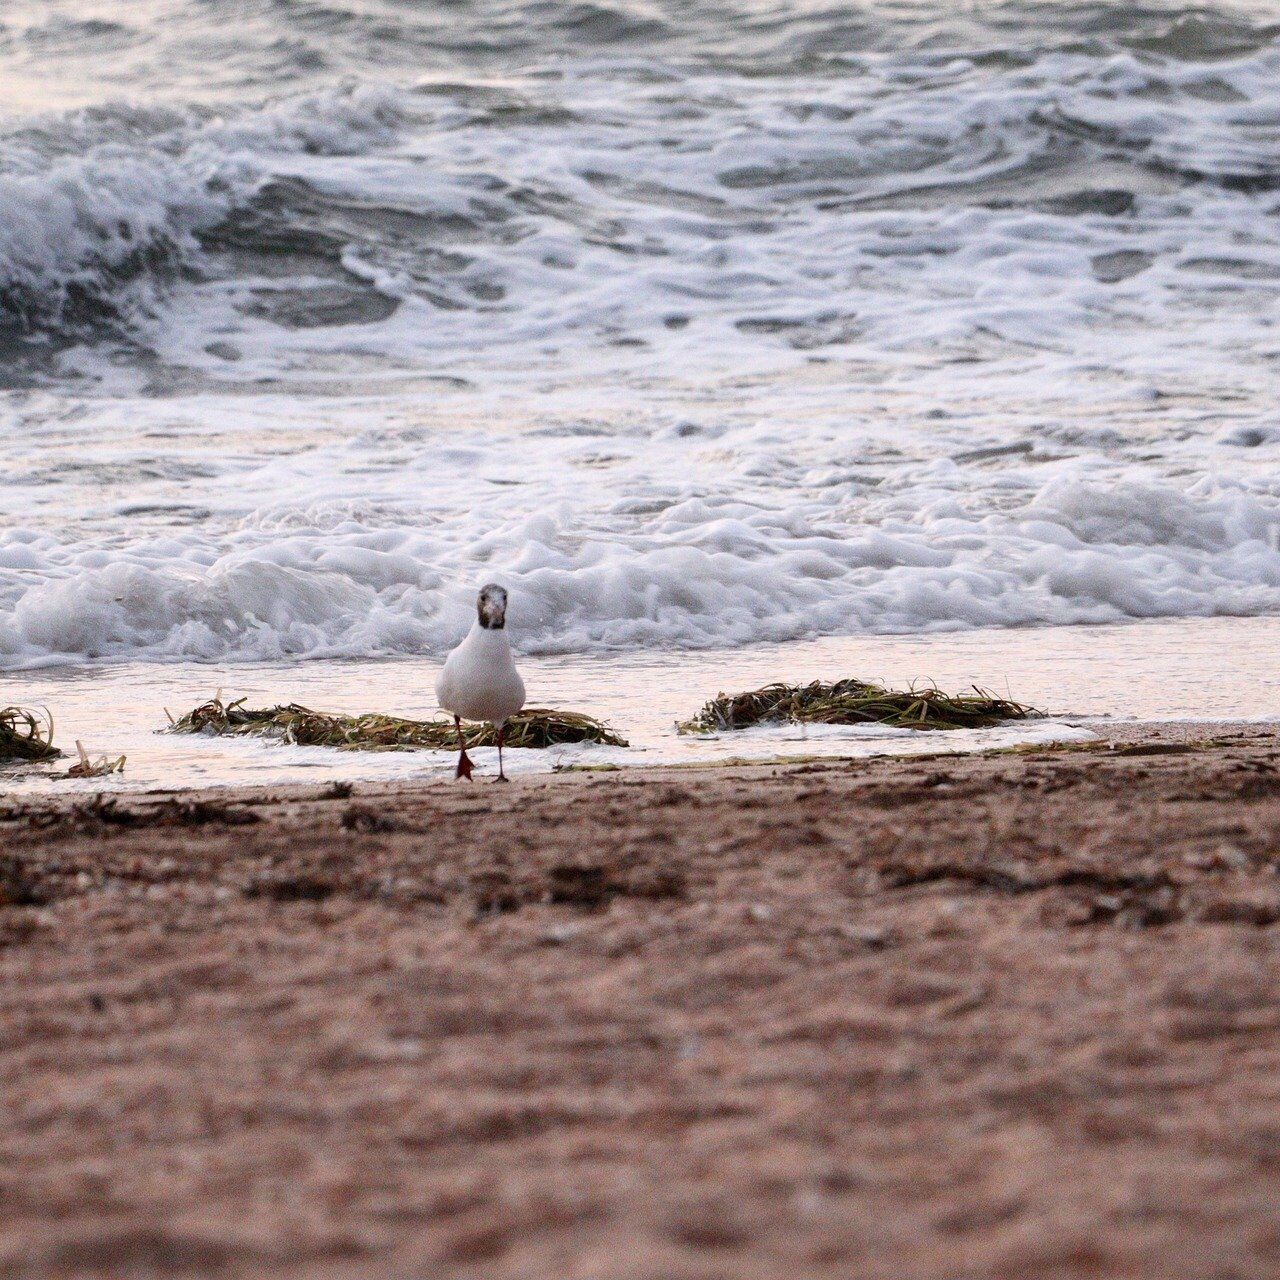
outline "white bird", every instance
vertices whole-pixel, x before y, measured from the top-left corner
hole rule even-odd
[[[525,687],[513,661],[505,629],[507,593],[500,585],[490,583],[480,590],[477,603],[477,620],[461,644],[448,657],[435,685],[439,706],[453,714],[459,737],[460,753],[455,777],[471,779],[472,763],[467,754],[461,724],[462,719],[492,722],[497,732],[499,771],[497,780],[506,781],[502,757],[505,722],[524,706]]]

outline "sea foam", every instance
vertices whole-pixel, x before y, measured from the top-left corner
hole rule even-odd
[[[1185,22],[1045,5],[1037,19],[960,38],[941,11],[924,42],[856,39],[829,15],[798,11],[725,51],[711,26],[685,51],[644,47],[626,23],[592,23],[545,63],[413,70],[409,55],[383,83],[316,72],[314,85],[279,88],[247,52],[248,88],[109,102],[8,122],[0,133],[0,323],[7,345],[0,456],[0,663],[9,666],[88,658],[241,660],[444,651],[469,623],[475,586],[494,577],[511,589],[513,633],[525,652],[751,643],[811,636],[1275,612],[1280,606],[1280,439],[1274,397],[1280,252],[1276,219],[1280,52],[1270,27],[1193,15]]]
[[[502,517],[492,508],[473,514],[472,537],[463,511],[430,527],[340,521],[299,519],[278,533],[250,525],[213,541],[191,534],[118,547],[109,557],[47,536],[0,534],[0,652],[10,666],[67,658],[114,656],[243,660],[444,651],[469,624],[475,584],[494,576],[512,592],[513,635],[523,652],[554,653],[613,646],[715,646],[854,632],[923,632],[961,627],[1121,621],[1136,618],[1272,612],[1280,608],[1279,505],[1227,486],[1200,492],[1132,483],[1104,486],[1063,475],[1000,514],[968,513],[944,501],[908,515],[888,515],[874,527],[840,518],[827,490],[818,501],[796,494],[790,508],[704,493],[609,530],[591,527],[600,513],[562,503],[535,517]]]

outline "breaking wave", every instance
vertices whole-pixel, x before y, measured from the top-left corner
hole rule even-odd
[[[707,647],[855,632],[925,632],[968,627],[1107,622],[1172,616],[1247,615],[1280,611],[1280,505],[1232,487],[1100,486],[1063,474],[1001,517],[965,514],[946,502],[906,517],[839,526],[826,511],[798,503],[786,511],[741,500],[686,497],[638,519],[619,519],[613,531],[592,530],[565,505],[495,525],[482,515],[468,539],[464,517],[431,525],[412,515],[329,508],[281,511],[215,546],[193,535],[183,546],[170,538],[107,557],[29,530],[0,535],[0,583],[8,582],[0,624],[0,654],[13,666],[77,657],[138,657],[237,660],[444,652],[470,623],[476,581],[497,576],[511,591],[514,635],[526,652],[552,653],[635,646]]]
[[[200,236],[221,225],[238,210],[251,207],[270,178],[272,164],[289,155],[348,155],[394,138],[402,95],[386,89],[318,94],[240,114],[229,120],[122,106],[29,124],[0,143],[0,322],[22,330],[82,337],[86,325],[105,320],[126,322],[160,299],[155,289],[185,272],[200,272],[204,260]]]

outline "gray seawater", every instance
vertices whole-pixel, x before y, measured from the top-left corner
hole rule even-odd
[[[141,360],[164,284],[272,279],[275,297],[236,298],[244,314],[287,327],[379,321],[403,299],[377,288],[379,272],[439,309],[509,315],[513,303],[555,307],[593,284],[575,279],[574,255],[609,250],[613,274],[633,275],[634,259],[678,257],[691,303],[658,317],[633,304],[583,327],[596,342],[693,319],[704,300],[736,302],[738,329],[813,348],[849,340],[856,325],[831,288],[831,318],[762,317],[750,278],[718,278],[696,259],[721,242],[753,240],[803,274],[781,230],[841,214],[1017,209],[1070,219],[1131,217],[1140,201],[1179,195],[1185,217],[1227,193],[1264,196],[1280,188],[1273,94],[1280,20],[1264,6],[908,2],[852,4],[322,3],[300,0],[109,3],[49,0],[8,6],[0,39],[0,172],[8,181],[0,309],[11,337],[118,339]],[[1154,265],[1141,247],[1095,255],[1093,275],[1115,284]],[[1200,263],[1202,278],[1271,278],[1247,261]],[[540,276],[556,232],[565,249],[560,275]],[[313,172],[288,156],[331,158]],[[506,322],[488,326],[489,341],[506,341]]]
[[[4,7],[0,36],[0,664],[11,667],[106,659],[247,661],[442,652],[465,625],[476,580],[507,582],[524,649],[546,653],[744,645],[822,636],[1280,611],[1277,367],[1280,338],[1280,24],[1265,6],[1095,3],[312,3],[307,0],[51,0]]]

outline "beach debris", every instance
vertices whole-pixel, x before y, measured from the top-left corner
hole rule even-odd
[[[302,870],[297,872],[265,872],[251,880],[242,887],[242,893],[248,898],[262,898],[279,903],[302,902],[321,903],[340,889],[338,880],[321,872]]]
[[[693,718],[676,726],[682,735],[744,729],[760,723],[784,722],[849,725],[863,723],[877,723],[899,728],[920,729],[982,728],[1038,715],[1033,709],[976,687],[952,696],[932,685],[893,690],[856,679],[845,679],[830,683],[817,681],[804,685],[772,684],[733,696],[722,693],[707,702]]]
[[[352,804],[345,809],[338,822],[343,830],[362,832],[387,832],[399,829],[399,824],[380,809],[368,804]]]
[[[218,695],[180,718],[171,720],[170,732],[275,738],[286,744],[327,746],[342,750],[390,751],[424,749],[457,751],[459,734],[451,719],[415,720],[375,713],[351,716],[323,713],[295,703],[260,709],[246,708],[244,697],[225,704]],[[582,742],[625,747],[628,743],[604,723],[584,714],[530,707],[507,719],[503,737],[507,747],[542,748]],[[462,732],[467,748],[496,746],[498,734],[490,723],[463,723]]]
[[[219,800],[195,797],[167,799],[158,804],[123,805],[113,796],[96,794],[86,801],[75,805],[62,817],[64,822],[89,829],[106,828],[138,828],[172,826],[250,825],[262,821],[259,814],[242,806],[229,805]]]
[[[66,776],[70,778],[95,778],[123,772],[126,761],[125,755],[113,758],[104,755],[93,761],[81,742],[77,739],[76,746],[79,760],[68,769]]]
[[[53,746],[54,726],[53,717],[46,708],[40,711],[14,706],[0,708],[0,761],[16,760],[35,761],[59,758],[63,753]]]
[[[15,906],[37,906],[47,904],[48,898],[37,879],[22,860],[11,854],[0,854],[0,907]]]
[[[606,868],[599,865],[562,864],[551,867],[547,873],[547,899],[550,903],[571,905],[587,909],[594,909],[605,905],[615,889],[611,883]]]

